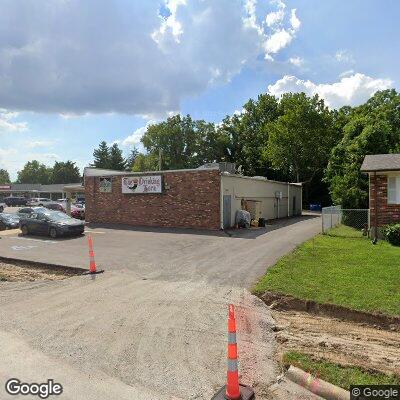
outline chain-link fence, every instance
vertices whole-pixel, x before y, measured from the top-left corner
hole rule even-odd
[[[322,208],[322,233],[333,236],[356,237],[367,236],[369,233],[369,209],[344,209],[340,206],[332,206]]]

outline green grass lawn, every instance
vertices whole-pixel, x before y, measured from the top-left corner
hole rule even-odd
[[[284,354],[283,359],[283,363],[287,366],[292,365],[302,369],[321,379],[348,390],[351,384],[366,385],[383,385],[385,384],[400,385],[400,377],[395,375],[387,375],[382,373],[366,371],[356,366],[343,366],[325,360],[317,359],[305,354],[299,352],[291,351]]]
[[[374,246],[367,237],[358,237],[358,232],[351,228],[342,226],[330,231],[330,235],[319,235],[301,245],[290,254],[279,260],[276,265],[269,269],[266,273],[254,287],[254,293],[260,294],[266,291],[273,291],[291,295],[298,298],[314,300],[321,303],[330,303],[368,312],[379,312],[391,315],[400,315],[400,247],[395,247],[384,241],[380,241]]]

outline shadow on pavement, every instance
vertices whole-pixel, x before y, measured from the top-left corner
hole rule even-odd
[[[91,229],[112,229],[139,232],[162,233],[195,235],[221,237],[225,237],[247,239],[253,239],[272,231],[312,219],[320,217],[317,213],[313,214],[309,213],[304,215],[296,217],[284,218],[277,220],[273,220],[269,221],[266,227],[243,229],[215,230],[203,229],[181,228],[152,227],[140,226],[134,226],[119,224],[111,224],[89,223],[86,226]]]

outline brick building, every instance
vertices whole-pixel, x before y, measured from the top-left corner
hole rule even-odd
[[[379,155],[366,155],[362,165],[361,171],[369,174],[369,197],[370,219],[370,224],[376,234],[378,228],[384,225],[400,221],[400,154],[381,154]]]
[[[182,227],[212,229],[229,228],[235,224],[235,212],[246,204],[255,219],[262,217],[268,219],[279,218],[301,214],[301,184],[295,184],[271,181],[260,177],[245,177],[227,172],[225,164],[211,164],[197,169],[170,170],[138,173],[90,168],[85,168],[84,177],[86,208],[86,221],[94,223],[121,224],[137,226]]]

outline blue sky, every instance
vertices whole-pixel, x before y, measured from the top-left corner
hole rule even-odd
[[[262,93],[269,92],[278,96],[287,91],[304,91],[309,94],[319,93],[332,108],[347,104],[356,105],[365,101],[377,90],[392,87],[399,89],[400,28],[397,22],[400,11],[400,3],[396,0],[319,1],[315,0],[169,0],[165,1],[89,0],[82,2],[78,0],[2,0],[2,12],[0,16],[0,168],[8,169],[13,179],[26,161],[36,159],[50,166],[56,160],[73,160],[82,168],[92,160],[92,151],[102,139],[110,143],[117,141],[126,153],[134,146],[140,147],[140,138],[147,124],[178,112],[191,114],[195,118],[218,122],[226,115],[240,110],[248,99]]]

